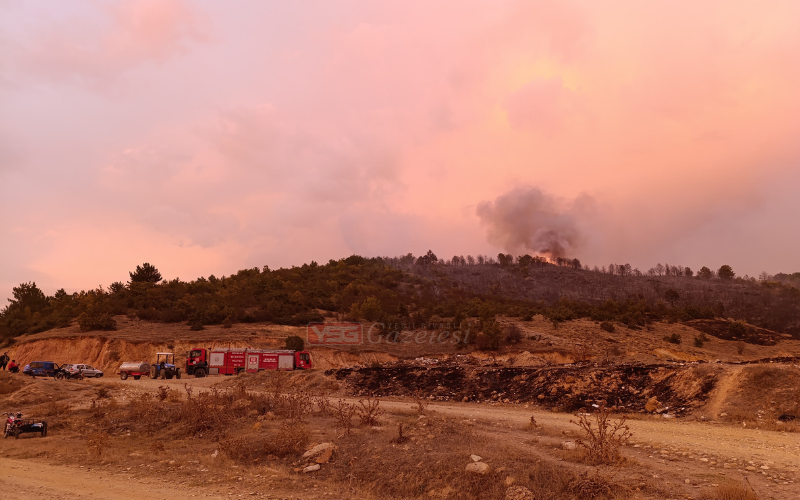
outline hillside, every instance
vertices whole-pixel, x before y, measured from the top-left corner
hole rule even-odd
[[[579,264],[555,265],[541,259],[505,256],[501,264],[482,258],[480,264],[469,265],[455,260],[440,262],[432,253],[419,258],[366,258],[354,256],[320,265],[314,262],[289,269],[245,269],[231,276],[200,278],[193,281],[163,280],[155,267],[146,264],[130,274],[129,283],[115,282],[109,287],[69,294],[61,290],[48,297],[33,283],[24,283],[14,289],[14,299],[0,312],[0,328],[5,339],[67,327],[77,322],[82,331],[112,331],[119,327],[116,318],[186,325],[198,332],[211,325],[231,326],[264,322],[297,327],[326,317],[349,320],[377,321],[385,324],[422,324],[452,322],[455,328],[481,331],[490,337],[490,347],[498,348],[497,316],[530,319],[538,313],[557,325],[582,318],[622,324],[633,330],[661,321],[682,322],[697,320],[733,319],[745,322],[732,327],[729,337],[755,344],[763,340],[750,325],[800,338],[800,290],[784,283],[732,277],[733,271],[724,279],[710,273],[697,278],[675,271],[662,275],[627,272],[625,266],[612,266],[614,273],[583,269]]]

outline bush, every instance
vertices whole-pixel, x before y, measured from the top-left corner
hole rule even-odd
[[[78,316],[77,321],[80,327],[81,331],[101,330],[106,331],[116,330],[116,322],[108,313],[98,314],[88,314],[84,312]]]
[[[728,329],[729,335],[734,339],[746,339],[750,332],[750,328],[747,324],[742,321],[735,321],[730,323]]]
[[[663,337],[663,340],[673,344],[681,344],[682,340],[681,335],[677,333],[673,333],[672,335],[666,336]]]
[[[301,351],[305,348],[304,341],[301,337],[296,335],[288,335],[285,340],[285,349],[296,351]]]
[[[515,344],[520,342],[522,338],[522,333],[520,328],[516,324],[512,324],[507,326],[504,331],[505,335],[505,339],[507,343]]]
[[[359,400],[357,409],[356,411],[359,417],[361,425],[370,427],[378,425],[378,419],[384,412],[384,410],[379,408],[380,402],[378,399],[367,398],[364,400]]]
[[[615,329],[614,324],[608,321],[603,321],[600,325],[600,329],[610,333],[615,333]]]
[[[704,340],[700,337],[702,336],[695,336],[694,341],[694,345],[695,347],[702,348],[704,345]]]
[[[625,417],[615,421],[610,420],[611,411],[603,405],[594,415],[593,420],[590,415],[584,414],[579,415],[579,421],[569,421],[578,426],[583,432],[583,437],[578,440],[578,445],[584,448],[591,463],[598,464],[616,463],[621,460],[620,449],[632,436]]]

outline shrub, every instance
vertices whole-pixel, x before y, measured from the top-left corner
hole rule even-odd
[[[729,335],[734,339],[738,339],[745,340],[751,334],[751,329],[749,325],[742,321],[734,321],[729,324],[728,331]]]
[[[681,335],[677,333],[673,333],[673,334],[666,336],[663,337],[663,341],[664,340],[670,343],[677,344],[681,344],[682,340]]]
[[[614,324],[608,321],[603,321],[600,325],[600,329],[605,331],[611,333],[615,332],[615,329]]]
[[[285,340],[285,348],[289,350],[301,351],[305,348],[304,340],[300,337],[296,335],[288,335]]]
[[[307,426],[296,422],[285,422],[277,432],[266,441],[266,449],[267,453],[281,457],[298,454],[305,449],[308,444],[310,436],[310,432]]]
[[[359,400],[357,409],[356,410],[360,420],[361,425],[366,426],[374,426],[378,425],[378,419],[385,411],[379,408],[380,401],[377,399],[368,398],[364,400]]]
[[[344,430],[344,435],[349,435],[352,427],[352,418],[356,412],[356,406],[339,399],[336,404],[329,406],[330,410],[336,421],[336,425]]]
[[[694,341],[694,345],[695,347],[702,348],[704,345],[704,341],[701,336],[695,336]]]
[[[522,338],[522,333],[520,328],[516,324],[511,324],[504,329],[505,337],[506,342],[513,344],[519,343]]]
[[[582,429],[583,437],[577,440],[578,445],[584,448],[590,462],[595,464],[606,463],[617,463],[621,458],[620,447],[626,443],[632,435],[629,428],[625,423],[627,419],[623,416],[620,420],[614,421],[610,420],[611,412],[604,404],[594,415],[593,420],[590,415],[581,414],[578,421],[569,421]]]
[[[745,349],[745,342],[741,340],[739,340],[736,344],[736,350],[739,355],[742,355]]]

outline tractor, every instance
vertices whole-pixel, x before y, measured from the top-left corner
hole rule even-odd
[[[155,363],[150,366],[150,378],[155,379],[159,378],[164,379],[171,379],[174,377],[178,379],[181,377],[180,368],[175,366],[174,361],[174,353],[161,352],[157,354],[157,359]]]

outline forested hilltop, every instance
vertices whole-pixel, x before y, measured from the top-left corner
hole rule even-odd
[[[185,322],[188,328],[199,330],[210,324],[229,326],[238,322],[273,322],[279,324],[300,325],[330,317],[352,320],[378,321],[385,324],[412,323],[416,325],[445,322],[459,326],[463,321],[472,322],[491,338],[502,340],[493,320],[498,314],[528,319],[540,313],[556,324],[582,317],[636,329],[655,321],[677,322],[698,319],[728,318],[800,337],[800,289],[796,288],[798,274],[738,278],[730,266],[724,265],[715,271],[703,266],[697,273],[682,266],[658,265],[645,272],[615,263],[603,268],[582,266],[577,259],[557,259],[554,263],[540,257],[505,255],[440,259],[430,251],[422,256],[364,258],[356,255],[320,265],[315,262],[288,269],[244,269],[231,276],[200,278],[189,282],[163,279],[157,268],[147,263],[130,272],[128,282],[114,282],[108,287],[68,294],[62,289],[48,297],[33,283],[23,283],[13,289],[13,298],[0,314],[0,333],[6,338],[68,326],[75,320],[83,331],[115,329],[114,315],[124,315],[157,322]],[[737,322],[741,337],[747,337],[747,329]]]

